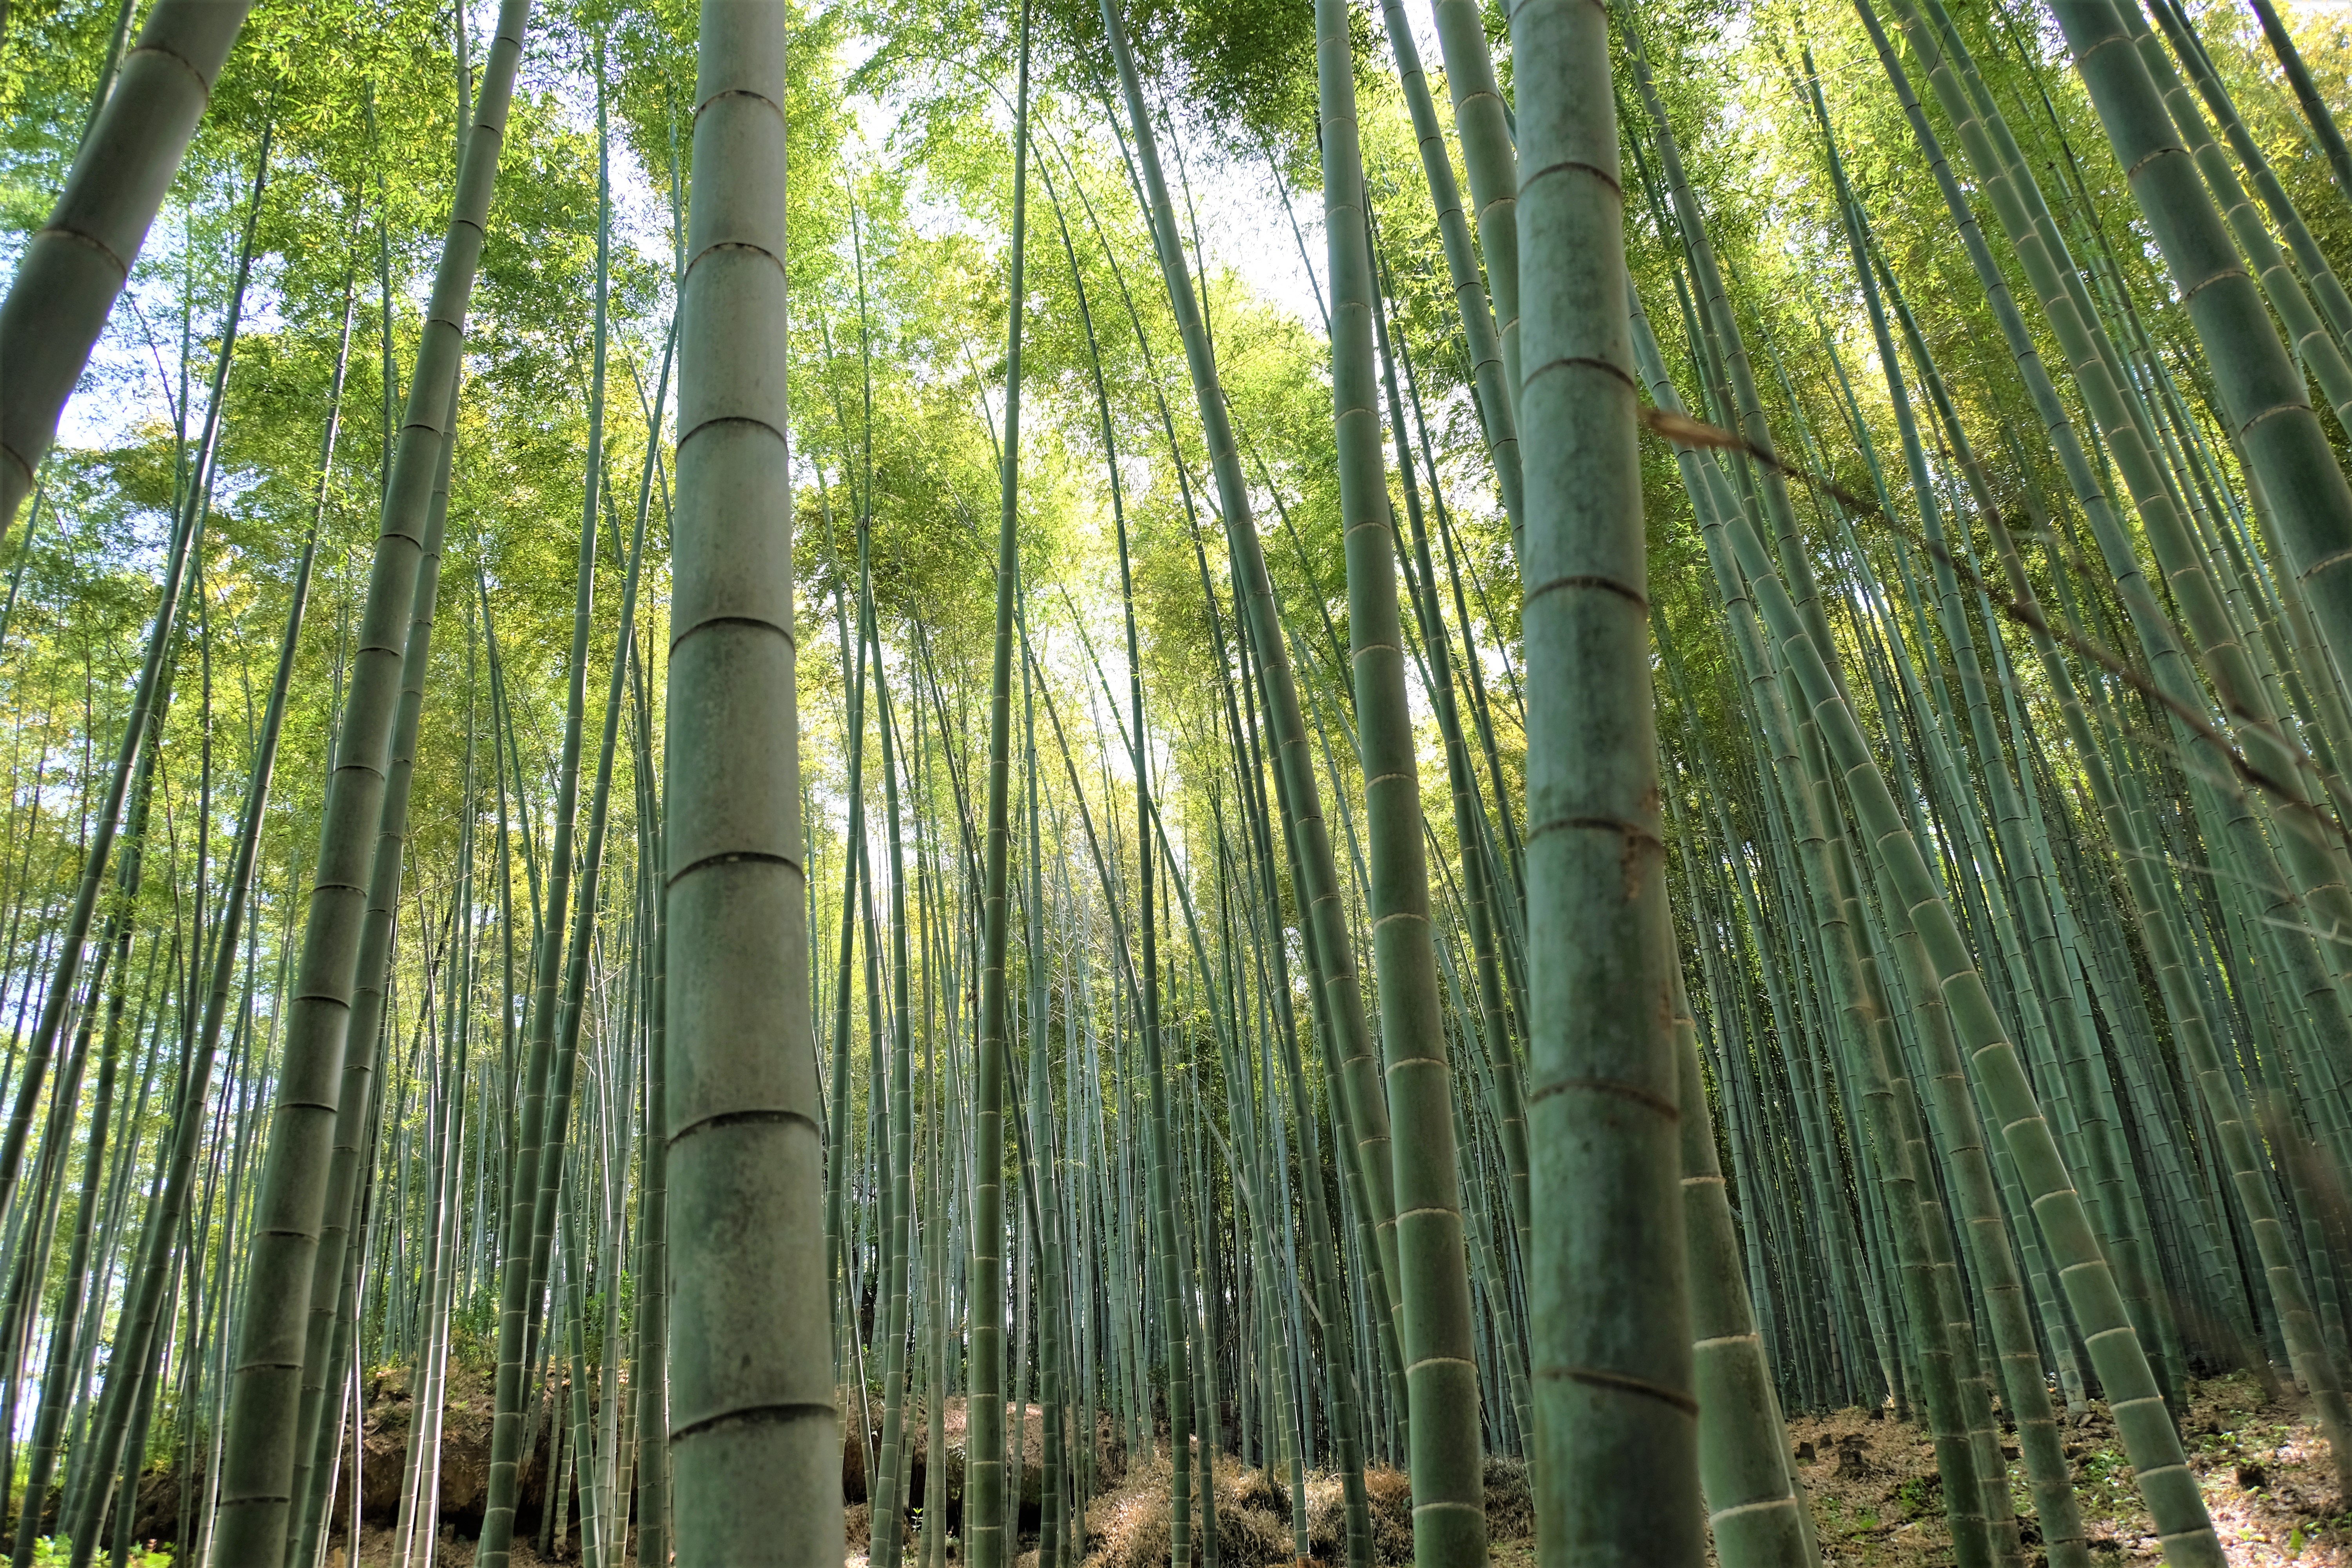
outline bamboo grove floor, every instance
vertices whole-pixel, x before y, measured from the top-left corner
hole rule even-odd
[[[2192,1385],[2188,1448],[2230,1562],[2249,1568],[2352,1568],[2352,1501],[2337,1495],[2316,1430],[2302,1410],[2264,1403],[2252,1378],[2241,1373]],[[1825,1568],[1944,1568],[1954,1561],[1932,1449],[1924,1431],[1857,1408],[1789,1421],[1798,1469],[1811,1499]],[[2095,1565],[2154,1563],[2161,1558],[2104,1407],[2095,1405],[2065,1436]],[[1156,1568],[1167,1563],[1167,1465],[1144,1465],[1089,1509],[1089,1568]],[[1275,1568],[1288,1562],[1286,1498],[1261,1475],[1227,1462],[1217,1467],[1224,1568]],[[1536,1568],[1526,1494],[1510,1468],[1488,1478],[1496,1568]],[[1409,1491],[1402,1474],[1376,1470],[1370,1477],[1378,1559],[1385,1565],[1410,1560]],[[1309,1480],[1308,1511],[1314,1562],[1340,1561],[1338,1479],[1318,1474]],[[377,1568],[393,1561],[393,1531],[373,1526],[362,1534],[358,1568]],[[2042,1563],[2021,1469],[2013,1477],[2031,1566]],[[473,1541],[445,1531],[438,1561],[449,1568],[470,1568]],[[845,1568],[866,1568],[862,1506],[845,1558]],[[540,1568],[546,1562],[518,1539],[515,1568]],[[352,1568],[340,1543],[329,1554],[328,1568]],[[552,1562],[578,1562],[577,1536]],[[1019,1568],[1035,1568],[1034,1538]]]
[[[2339,1498],[2317,1430],[2302,1410],[2265,1404],[2252,1377],[2241,1373],[2193,1384],[2185,1444],[2230,1563],[2253,1568],[2293,1563],[2300,1568],[2333,1568],[2352,1563],[2352,1500]],[[1931,1447],[1925,1430],[1851,1409],[1789,1422],[1801,1479],[1810,1494],[1825,1568],[1941,1568],[1954,1561]],[[2064,1436],[2095,1564],[2155,1563],[2162,1558],[2104,1407],[2096,1404]],[[2022,1468],[2012,1466],[2012,1492],[2026,1534],[2028,1564],[2041,1562]],[[1520,1560],[1496,1552],[1497,1568],[1533,1568],[1532,1551]]]

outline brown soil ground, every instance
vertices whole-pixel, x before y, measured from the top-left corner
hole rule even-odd
[[[2187,1447],[2230,1563],[2242,1568],[2352,1568],[2352,1503],[2339,1492],[2321,1438],[2305,1408],[2266,1402],[2252,1376],[2236,1374],[2191,1384]],[[1857,1408],[1790,1422],[1797,1470],[1809,1494],[1825,1568],[1948,1568],[1954,1560],[1932,1448],[1923,1430]],[[2095,1566],[2105,1568],[2161,1560],[2105,1410],[2095,1405],[2063,1433]],[[1165,1453],[1134,1468],[1088,1509],[1087,1568],[1160,1568],[1168,1563],[1169,1463]],[[1214,1473],[1220,1556],[1226,1568],[1290,1568],[1294,1550],[1286,1482],[1221,1458]],[[1536,1568],[1525,1473],[1514,1462],[1494,1461],[1487,1471],[1487,1500],[1496,1568]],[[1367,1476],[1378,1564],[1401,1564],[1411,1561],[1409,1484],[1399,1472],[1376,1470]],[[1308,1556],[1318,1563],[1343,1560],[1344,1503],[1336,1476],[1307,1478]],[[392,1561],[390,1530],[366,1531],[357,1565],[347,1564],[341,1545],[329,1556],[330,1568],[376,1568]],[[866,1568],[867,1513],[862,1502],[851,1506],[845,1568]],[[2026,1529],[2028,1565],[2042,1568],[2022,1467],[2012,1467],[2012,1494]],[[439,1563],[470,1568],[474,1542],[445,1529]],[[542,1560],[518,1542],[516,1568],[541,1568]],[[1034,1535],[1028,1536],[1017,1568],[1035,1568]],[[576,1541],[556,1562],[577,1562]]]
[[[363,1530],[358,1568],[390,1568],[398,1562],[394,1531],[369,1526]],[[435,1560],[439,1568],[471,1568],[476,1557],[476,1541],[457,1536],[453,1529],[443,1529]],[[549,1568],[550,1560],[540,1557],[530,1542],[518,1539],[513,1544],[509,1562],[516,1568]],[[344,1545],[340,1543],[327,1552],[326,1568],[350,1568]],[[554,1562],[578,1562],[576,1548],[570,1559],[559,1557]],[[634,1563],[634,1554],[625,1560]]]
[[[2266,1402],[2250,1374],[2193,1384],[2185,1438],[2228,1561],[2243,1568],[2352,1568],[2352,1502],[2341,1495],[2308,1410]],[[1799,1474],[1808,1491],[1825,1568],[1948,1568],[1954,1560],[1933,1451],[1923,1429],[1853,1409],[1790,1422]],[[2095,1565],[2106,1568],[2162,1560],[2105,1408],[2095,1405],[2064,1434]],[[1091,1510],[1088,1568],[1160,1568],[1167,1563],[1167,1466],[1146,1467]],[[1291,1553],[1286,1493],[1271,1492],[1256,1474],[1219,1465],[1218,1494],[1223,1563],[1255,1568],[1287,1568]],[[1536,1568],[1525,1481],[1514,1466],[1488,1475],[1488,1510],[1495,1568]],[[1385,1564],[1410,1561],[1409,1499],[1402,1476],[1380,1471],[1371,1476],[1376,1561]],[[1308,1485],[1309,1549],[1318,1563],[1342,1560],[1337,1479],[1318,1475]],[[2022,1467],[2012,1467],[2012,1495],[2026,1530],[2029,1568],[2042,1568]]]
[[[2229,1562],[2250,1568],[2294,1563],[2301,1568],[2345,1568],[2352,1563],[2352,1519],[2307,1410],[2266,1403],[2252,1377],[2241,1373],[2191,1384],[2185,1436],[2189,1457]],[[1789,1423],[1801,1477],[1810,1494],[1825,1565],[1859,1568],[1940,1568],[1954,1562],[1932,1450],[1923,1429],[1848,1410]],[[2063,1434],[2095,1565],[2161,1561],[2161,1554],[2104,1407],[2095,1405]],[[2021,1517],[2030,1516],[2032,1503],[2021,1468],[2012,1466],[2012,1496]],[[2029,1542],[2028,1562],[2041,1557]]]

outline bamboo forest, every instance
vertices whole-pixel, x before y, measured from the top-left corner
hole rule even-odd
[[[0,1546],[12,1568],[2065,1568],[2352,1563],[2352,3],[2305,0],[0,0]]]

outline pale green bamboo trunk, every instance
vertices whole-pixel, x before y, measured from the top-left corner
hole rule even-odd
[[[641,875],[656,880],[650,896],[652,932],[643,1139],[639,1182],[640,1207],[635,1316],[637,1337],[635,1379],[637,1422],[636,1568],[667,1568],[670,1549],[668,1415],[667,1092],[667,881],[663,833],[648,735],[641,735],[638,752],[642,796],[646,803]]]
[[[362,925],[387,779],[407,640],[429,514],[454,417],[455,377],[530,0],[507,0],[475,114],[383,510],[383,521],[327,796],[317,876],[293,994],[251,1247],[250,1282],[227,1417],[215,1548],[220,1560],[267,1567],[285,1554],[301,1388],[304,1331],[322,1221]]]
[[[1681,1084],[1672,1030],[1671,954],[1660,940],[1664,896],[1646,611],[1647,587],[1616,129],[1606,13],[1574,0],[1527,0],[1511,16],[1524,178],[1517,203],[1524,324],[1518,404],[1525,457],[1528,552],[1522,568],[1528,679],[1528,863],[1531,1030],[1528,1100],[1534,1255],[1528,1261],[1537,1428],[1534,1454],[1539,1553],[1546,1565],[1697,1565],[1705,1553],[1677,1134]]]
[[[910,975],[904,837],[894,719],[879,647],[878,627],[874,634],[873,674],[877,704],[887,820],[892,993],[885,1172],[888,1200],[879,1331],[884,1342],[885,1418],[877,1484],[872,1492],[872,1551],[874,1568],[898,1568],[903,1555],[901,1521],[910,1468],[906,1459],[905,1402],[910,1306],[909,1240],[913,1197]]]
[[[1485,16],[1476,0],[1432,0],[1431,7],[1444,62],[1490,287],[1507,392],[1516,403],[1521,389],[1520,250],[1517,228],[1517,163],[1509,110],[1501,94],[1487,42]]]
[[[1453,166],[1402,0],[1382,0],[1384,20],[1437,217],[1450,285],[1455,296],[1477,395],[1477,411],[1486,436],[1487,452],[1516,542],[1522,536],[1523,481],[1515,416],[1516,391],[1504,355],[1486,288],[1479,272],[1479,255],[1465,220]],[[1517,247],[1511,243],[1508,260],[1492,266],[1499,286],[1506,267],[1516,283]],[[1510,243],[1513,235],[1489,236],[1486,254],[1491,263],[1499,255],[1496,242]],[[1340,285],[1334,270],[1332,310],[1338,310]],[[1327,214],[1328,209],[1328,163],[1333,150],[1327,143]],[[1457,121],[1464,113],[1457,97]],[[1483,175],[1486,164],[1473,165]]]
[[[0,538],[31,489],[59,419],[171,185],[245,17],[251,0],[157,0],[80,148],[47,223],[31,237],[0,310],[0,361],[8,370],[0,385]]]
[[[1374,290],[1368,246],[1351,49],[1345,0],[1317,0],[1318,59],[1331,310],[1332,391],[1349,605],[1349,630],[1370,850],[1370,920],[1391,1123],[1403,1356],[1407,1378],[1415,1561],[1435,1568],[1486,1561],[1478,1384],[1453,1117],[1454,1100],[1433,935],[1414,728],[1408,702],[1373,341]]]
[[[1697,1046],[1697,1032],[1677,963],[1671,976],[1679,1076],[1681,1177],[1694,1331],[1694,1387],[1699,1405],[1699,1465],[1716,1553],[1726,1568],[1801,1568],[1819,1562],[1804,1496],[1795,1479],[1785,1426],[1750,1305],[1751,1283],[1740,1266],[1738,1235],[1717,1154]],[[1675,933],[1669,921],[1658,939],[1672,952]]]
[[[371,1042],[368,1051],[347,1051],[306,1341],[303,1399],[298,1426],[292,1517],[289,1528],[289,1563],[297,1564],[313,1558],[324,1521],[337,1434],[320,1423],[328,1388],[341,1393],[342,1373],[357,1352],[346,1290],[365,1258],[355,1254],[344,1268],[350,1233],[363,1212],[357,1185],[360,1170],[372,1153],[382,1094],[374,1046],[385,1011],[394,910],[399,896],[424,682],[428,671],[455,432],[443,439],[435,491],[430,503],[403,660],[401,694],[362,937],[351,1017],[351,1037]],[[388,1047],[397,1028],[382,1031]],[[330,1278],[339,1282],[331,1293],[323,1288]]]
[[[1009,315],[996,568],[994,638],[989,705],[984,844],[983,919],[972,1126],[974,1151],[964,1545],[971,1568],[1003,1568],[1017,1554],[1017,1498],[1008,1498],[1005,1475],[1004,1227],[1005,1093],[1009,1054],[1008,952],[1012,911],[1009,889],[1012,714],[1011,690],[1020,558],[1018,533],[1026,178],[1029,146],[1029,6],[1022,5]],[[1182,1542],[1180,1503],[1176,1541]]]
[[[693,195],[680,312],[680,383],[665,789],[669,925],[666,1097],[671,1274],[668,1435],[677,1560],[682,1566],[758,1562],[835,1568],[842,1553],[839,1426],[832,1375],[822,1226],[823,1154],[806,970],[804,850],[801,833],[786,399],[785,79],[788,10],[780,0],[705,0],[695,97]]]

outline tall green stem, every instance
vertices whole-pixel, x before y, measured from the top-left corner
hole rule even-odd
[[[1431,915],[1415,731],[1408,700],[1373,339],[1374,294],[1346,0],[1317,0],[1318,59],[1331,316],[1332,391],[1349,605],[1349,632],[1370,853],[1370,917],[1391,1140],[1402,1335],[1409,1403],[1415,1562],[1444,1567],[1485,1562],[1486,1548],[1478,1385],[1447,1051]]]
[[[1528,458],[1524,618],[1528,671],[1528,881],[1530,1004],[1530,1293],[1538,1538],[1545,1564],[1698,1564],[1704,1553],[1678,1139],[1680,1070],[1674,1048],[1660,817],[1647,622],[1648,594],[1623,241],[1624,222],[1606,11],[1574,0],[1521,0],[1511,16],[1523,168],[1517,215],[1525,319],[1518,402]]]
[[[841,1556],[840,1447],[821,1219],[824,1153],[809,1002],[792,593],[785,221],[787,7],[779,1],[704,0],[694,117],[694,184],[680,302],[680,380],[664,800],[669,924],[666,1082],[671,1300],[668,1439],[677,1562],[690,1568],[758,1561],[816,1568]]]

